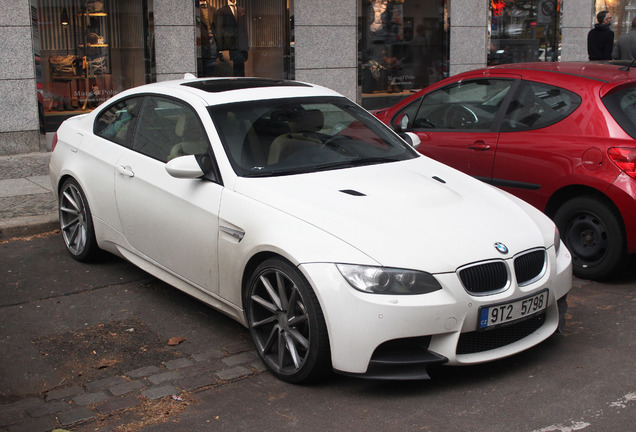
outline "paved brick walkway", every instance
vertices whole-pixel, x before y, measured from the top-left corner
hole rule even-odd
[[[168,361],[158,365],[149,365],[115,376],[90,382],[82,386],[73,386],[56,388],[43,394],[41,398],[33,397],[0,406],[0,429],[9,432],[27,431],[32,432],[48,432],[56,428],[76,427],[83,422],[96,421],[111,415],[138,407],[146,402],[166,398],[173,399],[175,404],[188,395],[194,395],[198,392],[265,371],[264,367],[250,343],[236,343],[225,347]]]
[[[0,430],[10,432],[24,431],[33,432],[49,432],[56,428],[76,428],[99,421],[118,413],[129,411],[149,402],[166,398],[174,403],[184,403],[177,400],[182,397],[196,398],[196,392],[223,385],[228,382],[263,372],[265,368],[250,343],[236,343],[231,345],[157,364],[148,365],[119,375],[81,385],[59,386],[37,397],[31,397],[0,405]],[[32,153],[27,155],[0,156],[0,241],[16,237],[33,235],[58,229],[57,208],[48,173],[49,153]]]
[[[48,173],[48,165],[50,157],[49,152],[9,156],[0,156],[0,241],[13,237],[36,234],[57,228],[57,207]]]

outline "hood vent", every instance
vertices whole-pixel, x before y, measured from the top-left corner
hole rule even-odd
[[[347,189],[342,189],[344,190],[340,190],[340,192],[354,196],[365,196],[367,195],[363,193],[355,190]]]

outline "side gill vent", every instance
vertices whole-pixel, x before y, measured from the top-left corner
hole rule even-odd
[[[342,189],[344,190],[340,190],[340,192],[354,196],[365,196],[367,195],[363,193],[355,190],[347,189]]]
[[[447,183],[446,182],[445,180],[437,176],[433,176],[432,178],[437,181],[443,184]]]

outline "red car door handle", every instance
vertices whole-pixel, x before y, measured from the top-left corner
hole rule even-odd
[[[479,151],[483,151],[490,150],[491,146],[487,144],[482,141],[477,141],[471,145],[469,145],[469,149]]]

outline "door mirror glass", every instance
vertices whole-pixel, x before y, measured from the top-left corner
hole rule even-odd
[[[401,131],[406,131],[406,130],[408,127],[410,119],[408,115],[407,114],[403,114],[399,120],[399,127]]]

